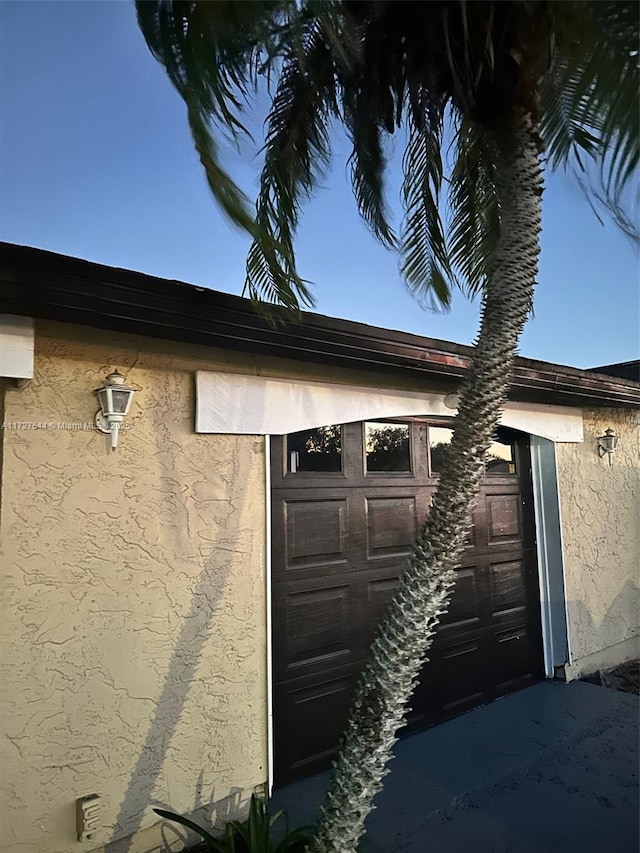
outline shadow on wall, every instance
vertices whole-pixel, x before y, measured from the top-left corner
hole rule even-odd
[[[212,827],[224,825],[229,821],[237,818],[242,802],[243,789],[232,788],[228,795],[221,799],[216,799],[215,788],[211,792],[211,796],[203,798],[203,775],[201,771],[194,798],[194,807],[186,816],[193,820],[207,830],[211,832]],[[172,853],[176,842],[181,843],[181,850],[189,843],[195,843],[203,841],[200,837],[177,824],[165,821],[161,827],[162,846],[148,853]],[[153,803],[154,807],[161,808],[172,811],[171,804],[164,804],[158,801]],[[116,849],[109,845],[108,850]]]
[[[569,640],[573,662],[572,666],[580,665],[580,662],[608,648],[629,640],[640,635],[640,587],[627,580],[602,618],[597,620],[582,600],[572,600],[567,603],[569,630]]]
[[[149,805],[174,811],[175,806],[152,798],[153,791],[162,771],[169,747],[182,713],[227,584],[231,569],[228,562],[222,570],[215,554],[207,560],[194,590],[189,612],[185,617],[170,660],[167,673],[145,741],[128,784],[110,840],[104,846],[105,853],[129,853],[136,833],[140,830],[145,812]],[[209,818],[216,824],[237,816],[243,789],[233,789],[216,804],[213,789],[210,798],[203,797],[204,770],[201,771],[194,795],[194,818],[206,826]],[[243,502],[236,499],[238,494],[245,495],[244,490],[239,490],[228,500],[234,512],[229,514],[224,539],[237,545],[242,532]],[[188,834],[183,835],[176,825],[165,823],[161,829],[164,848],[153,846],[149,853],[174,850],[177,840],[184,841]],[[236,521],[232,529],[229,522],[235,517]],[[239,482],[246,482],[247,478],[240,476]]]

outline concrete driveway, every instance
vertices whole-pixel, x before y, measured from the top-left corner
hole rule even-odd
[[[640,848],[638,796],[638,697],[590,684],[546,681],[400,742],[383,792],[376,798],[376,809],[367,821],[367,833],[361,849],[367,853],[562,853],[637,853]],[[313,822],[327,782],[327,772],[275,792],[270,808],[288,808],[293,825]]]

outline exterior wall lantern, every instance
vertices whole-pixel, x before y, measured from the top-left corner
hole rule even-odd
[[[443,402],[445,407],[450,410],[455,411],[459,408],[459,396],[457,392],[453,391],[447,394],[444,398]]]
[[[115,452],[118,441],[118,434],[124,419],[129,412],[136,389],[125,384],[125,377],[116,370],[107,376],[102,387],[95,389],[100,405],[100,410],[96,413],[95,420],[96,428],[101,432],[111,436],[111,449]]]
[[[608,455],[610,465],[612,465],[612,457],[616,450],[618,443],[618,437],[611,428],[607,428],[602,436],[598,437],[598,452],[601,459],[604,455]]]

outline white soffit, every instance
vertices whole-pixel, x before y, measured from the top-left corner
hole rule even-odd
[[[32,318],[5,314],[0,314],[0,377],[8,378],[29,379],[33,378],[34,372],[34,322]]]
[[[451,417],[455,413],[444,405],[444,395],[412,391],[377,389],[369,387],[226,373],[197,371],[196,376],[196,433],[280,435],[329,424],[408,416]],[[554,406],[507,403],[501,420],[502,424],[555,441],[578,442],[583,440],[581,410]]]
[[[529,403],[516,403],[506,402],[500,422],[506,426],[556,442],[583,442],[583,430],[582,409],[575,408]]]

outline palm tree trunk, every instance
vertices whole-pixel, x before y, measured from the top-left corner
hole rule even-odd
[[[509,385],[511,369],[519,338],[531,308],[538,263],[541,216],[542,177],[538,128],[529,114],[519,110],[503,127],[498,139],[502,155],[497,167],[496,183],[501,213],[501,236],[491,263],[485,292],[480,330],[471,365],[460,391],[460,403],[446,469],[441,476],[429,516],[418,533],[408,568],[372,645],[369,661],[361,675],[327,796],[310,849],[314,853],[354,853],[375,795],[381,790],[397,731],[404,723],[409,701],[441,614],[446,612],[454,581],[454,570],[463,551],[484,467],[484,462]]]

